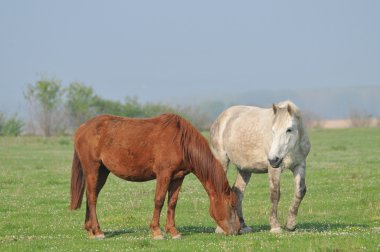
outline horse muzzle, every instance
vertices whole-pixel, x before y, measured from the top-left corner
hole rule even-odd
[[[227,226],[228,229],[226,233],[225,231],[225,235],[235,235],[239,234],[240,229],[241,227],[239,219],[236,212],[234,212],[232,216],[233,216],[231,220],[229,222]]]
[[[276,156],[273,158],[269,158],[268,160],[270,164],[273,168],[278,168],[281,164],[283,160],[283,158],[280,158]]]
[[[240,223],[238,227],[233,226],[229,227],[229,229],[226,233],[225,231],[225,235],[238,235],[239,233],[240,227]]]

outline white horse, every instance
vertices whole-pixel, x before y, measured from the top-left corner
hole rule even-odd
[[[280,197],[280,176],[282,171],[286,168],[290,169],[294,175],[295,185],[295,192],[293,200],[289,209],[289,213],[285,227],[289,230],[295,230],[296,224],[296,218],[300,204],[306,192],[305,176],[306,158],[310,150],[310,144],[305,126],[302,121],[300,110],[290,101],[285,101],[275,105],[274,103],[272,108],[262,108],[250,106],[234,106],[229,108],[222,113],[212,125],[210,130],[211,138],[211,142],[214,154],[220,161],[226,171],[230,161],[237,166],[238,174],[233,188],[236,192],[238,196],[238,214],[240,221],[242,234],[253,230],[246,225],[243,216],[242,207],[242,203],[244,191],[252,173],[269,173],[270,197],[272,205],[269,221],[271,227],[270,231],[274,233],[280,233],[282,230],[277,218],[277,210]]]

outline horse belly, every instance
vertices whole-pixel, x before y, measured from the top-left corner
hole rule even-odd
[[[267,156],[265,152],[262,148],[256,148],[255,143],[251,143],[245,146],[241,144],[236,144],[237,148],[228,148],[227,154],[229,158],[231,163],[235,164],[237,166],[241,169],[248,170],[255,173],[266,173],[268,170],[268,165]]]
[[[268,166],[267,162],[250,161],[252,162],[242,163],[237,163],[231,162],[233,163],[239,167],[239,168],[243,170],[247,170],[253,173],[267,173],[268,171]]]
[[[122,167],[122,169],[110,169],[110,171],[118,177],[128,181],[141,182],[147,181],[151,180],[156,179],[156,174],[150,168],[146,167]]]
[[[152,168],[153,166],[153,160],[143,160],[133,155],[126,155],[124,152],[120,155],[104,155],[102,158],[102,162],[107,169],[112,173],[118,177],[129,181],[133,181],[140,182],[152,180],[156,178],[156,175]]]
[[[256,168],[257,167],[251,168],[247,168],[253,173],[258,173],[256,174],[264,173],[268,173],[268,166],[264,167],[262,167]]]

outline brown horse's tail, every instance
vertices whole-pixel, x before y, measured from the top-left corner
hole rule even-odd
[[[72,165],[71,187],[71,204],[70,206],[71,210],[75,210],[81,207],[82,200],[84,192],[85,186],[85,179],[81,165],[81,163],[77,153],[75,149],[74,153]]]

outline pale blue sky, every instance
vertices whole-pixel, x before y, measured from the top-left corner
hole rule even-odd
[[[137,96],[142,101],[158,101],[169,102],[178,98],[201,95],[212,97],[212,93],[224,94],[241,93],[258,90],[337,87],[350,86],[380,86],[380,1],[373,0],[263,1],[97,1],[67,0],[63,1],[43,0],[26,1],[16,0],[0,0],[0,110],[24,110],[22,92],[27,84],[36,82],[41,75],[60,79],[65,86],[75,80],[93,86],[96,92],[106,98],[123,100],[125,96]]]

